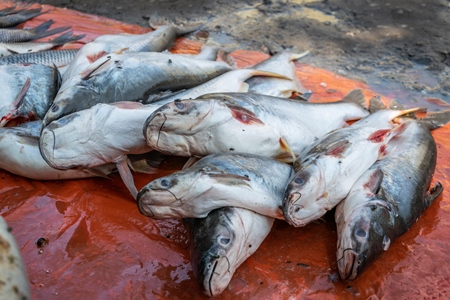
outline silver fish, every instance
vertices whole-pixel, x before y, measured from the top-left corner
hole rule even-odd
[[[93,41],[84,45],[74,59],[67,71],[63,77],[64,81],[83,72],[88,66],[100,58],[110,53],[114,53],[123,50],[126,52],[159,52],[169,48],[178,36],[184,35],[195,30],[199,26],[192,26],[182,27],[170,25],[166,25],[164,26],[159,26],[156,30],[143,34],[127,34],[105,35],[99,36]]]
[[[184,219],[190,238],[189,242],[190,246],[190,257],[195,276],[205,294],[210,297],[217,296],[228,287],[234,273],[239,266],[250,256],[257,250],[270,231],[272,227],[274,219],[242,208],[232,207],[223,207],[210,212],[206,218],[198,219]]]
[[[354,280],[390,246],[395,239],[404,234],[429,206],[441,193],[444,187],[439,183],[429,190],[436,163],[437,150],[435,142],[426,123],[420,121],[408,120],[406,130],[401,134],[393,138],[387,145],[394,150],[385,158],[377,162],[367,171],[363,174],[353,186],[346,199],[337,206],[335,215],[338,237],[337,248],[338,269],[342,280]]]
[[[0,16],[0,26],[1,28],[10,27],[14,27],[35,17],[45,13],[46,12],[41,12],[42,8],[35,8],[37,9],[23,10],[11,11],[5,14],[1,15]]]
[[[397,117],[417,110],[416,109],[399,111],[387,110],[380,110],[346,128],[342,128],[331,132],[314,143],[304,151],[294,165],[296,173],[289,183],[283,203],[283,213],[287,222],[296,227],[303,226],[321,217],[344,199],[357,179],[380,158],[386,155],[387,144],[390,139],[404,130],[406,126],[402,125],[396,126],[390,121]]]
[[[0,88],[3,94],[0,100],[0,126],[5,126],[6,123],[17,117],[23,117],[27,119],[42,119],[50,106],[54,98],[59,87],[59,75],[57,71],[54,67],[33,64],[31,65],[0,65],[0,75],[2,79],[0,83]],[[31,81],[25,91],[24,89],[27,85],[27,80]]]
[[[268,71],[283,75],[287,78],[286,79],[265,77],[257,77],[251,78],[246,81],[249,85],[249,92],[279,97],[289,98],[295,94],[304,94],[311,91],[309,91],[303,87],[296,73],[296,69],[293,61],[300,59],[309,53],[308,51],[298,54],[293,53],[286,51],[278,53],[266,60],[252,67],[254,69],[264,71]]]
[[[52,122],[42,129],[39,146],[42,156],[51,167],[62,170],[91,168],[108,163],[115,163],[124,182],[134,197],[138,194],[134,185],[133,178],[128,168],[128,154],[139,154],[146,153],[152,150],[146,143],[141,130],[149,114],[161,106],[157,104],[153,104],[145,106],[136,102],[119,102],[112,104],[99,104],[92,107],[66,116]]]
[[[82,73],[80,79],[63,83],[50,109],[44,119],[44,126],[52,121],[74,112],[91,107],[98,103],[110,103],[124,101],[136,101],[146,99],[150,93],[166,90],[175,90],[192,87],[205,82],[232,69],[228,65],[222,62],[216,62],[200,60],[169,54],[154,52],[141,52],[137,53],[110,54],[98,60]]]
[[[78,51],[78,49],[64,49],[60,50],[46,50],[33,53],[29,53],[17,54],[4,57],[0,58],[0,65],[13,64],[40,64],[50,66],[54,65],[59,68],[63,67],[69,64],[73,59]]]
[[[10,127],[0,128],[0,155],[2,158],[0,161],[0,168],[10,172],[14,174],[32,179],[41,180],[53,180],[82,178],[100,176],[104,177],[112,172],[116,168],[113,164],[101,166],[90,170],[70,170],[64,171],[55,169],[49,166],[42,157],[39,150],[39,136],[41,125],[40,121],[35,121],[22,124],[15,127]]]
[[[0,297],[3,299],[31,299],[30,287],[25,265],[22,258],[19,248],[11,231],[3,217],[0,216],[0,283],[1,281],[0,290]]]
[[[0,29],[0,42],[25,42],[39,39],[45,37],[49,36],[69,30],[71,27],[69,26],[65,27],[61,27],[55,28],[51,30],[47,30],[54,22],[51,20],[49,20],[34,28],[30,29]]]
[[[4,57],[16,54],[25,53],[32,53],[40,51],[48,50],[57,46],[63,45],[70,42],[78,40],[84,37],[86,35],[72,35],[72,32],[67,32],[53,39],[46,42],[30,42],[8,43],[0,43],[0,57]]]
[[[203,156],[213,153],[250,153],[263,156],[276,158],[290,163],[301,151],[316,140],[330,131],[348,125],[345,121],[359,119],[369,114],[360,104],[345,101],[329,103],[311,103],[249,93],[223,93],[205,95],[193,100],[177,100],[172,103],[166,104],[149,116],[144,127],[144,132],[148,145],[167,154],[182,156]],[[358,103],[366,103],[360,90],[351,93],[345,100],[352,99]]]
[[[210,211],[221,207],[230,206],[242,207],[270,217],[282,219],[281,202],[289,178],[294,174],[291,166],[269,158],[245,154],[214,154],[203,158],[190,167],[155,180],[143,187],[136,198],[141,214],[157,219],[167,218],[206,217]]]
[[[152,103],[156,101],[162,101],[171,102],[175,100],[186,99],[193,99],[206,94],[210,93],[243,92],[248,92],[248,84],[244,81],[252,77],[259,76],[273,78],[282,78],[285,76],[270,72],[248,69],[238,69],[236,70],[232,70],[221,75],[193,88],[170,94],[166,96],[153,98],[152,96],[144,103]]]

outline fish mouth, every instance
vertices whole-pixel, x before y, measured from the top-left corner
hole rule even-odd
[[[142,215],[150,217],[154,217],[155,215],[151,209],[149,208],[147,204],[145,204],[142,198],[145,197],[146,193],[150,190],[148,188],[144,188],[140,190],[136,197],[136,200],[138,207],[139,210]]]
[[[358,272],[357,271],[358,264],[357,262],[358,258],[358,254],[355,252],[353,248],[348,248],[344,250],[343,249],[342,257],[337,261],[338,269],[340,275],[343,280],[346,281],[354,280],[357,276]]]
[[[214,295],[212,287],[213,277],[214,276],[216,267],[217,267],[218,261],[217,262],[216,260],[213,268],[209,277],[208,284],[208,292],[207,290],[208,296],[213,297]]]
[[[301,205],[295,203],[301,198],[301,193],[297,192],[296,192],[289,195],[287,201],[284,202],[283,209],[283,214],[286,221],[292,226],[296,227],[300,227],[305,226],[304,222],[301,222],[293,216],[305,207]]]
[[[222,293],[222,291],[226,289],[228,285],[231,280],[233,274],[230,269],[231,267],[228,257],[225,254],[224,256],[220,256],[220,258],[216,259],[206,282],[204,282],[204,291],[207,296],[212,297],[216,296]],[[216,272],[218,267],[224,270],[221,272]]]

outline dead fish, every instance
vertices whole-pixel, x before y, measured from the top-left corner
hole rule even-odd
[[[177,100],[163,106],[150,115],[144,127],[144,135],[149,146],[164,153],[179,156],[195,156],[200,157],[213,153],[250,153],[263,156],[276,158],[290,163],[301,151],[316,140],[330,131],[348,125],[345,121],[359,119],[369,114],[361,105],[366,103],[361,90],[355,90],[340,102],[326,103],[311,103],[249,93],[225,93],[204,95],[194,100]]]
[[[60,50],[46,50],[33,53],[29,53],[17,54],[4,57],[0,58],[0,65],[13,64],[40,64],[48,66],[54,66],[58,67],[58,70],[68,65],[73,59],[78,51],[78,49],[64,49]]]
[[[101,176],[105,177],[116,169],[114,164],[105,165],[89,170],[70,170],[64,171],[55,169],[49,166],[42,157],[39,150],[39,137],[41,126],[41,121],[35,121],[26,123],[13,127],[8,127],[0,128],[0,154],[2,158],[0,161],[0,168],[17,175],[32,179],[41,180],[51,180],[70,179],[92,177],[97,176]]]
[[[45,12],[41,12],[42,8],[35,8],[37,9],[32,9],[26,10],[24,9],[15,11],[11,11],[6,14],[2,15],[0,15],[0,26],[1,28],[12,27],[16,26],[33,18],[42,14],[47,13]]]
[[[287,183],[293,172],[291,166],[269,158],[246,154],[213,154],[201,159],[190,167],[155,180],[143,187],[137,196],[137,201],[139,209],[142,214],[155,219],[170,218],[183,218],[187,217],[198,218],[206,217],[210,211],[221,207],[230,206],[245,208],[270,217],[282,219],[281,202]]]
[[[0,102],[0,126],[5,126],[7,122],[19,117],[31,120],[43,118],[51,104],[59,87],[59,74],[56,68],[48,66],[34,64],[30,65],[19,65],[14,64],[10,65],[0,65],[0,75],[2,79],[0,83],[0,88],[3,93]]]
[[[146,144],[142,131],[142,127],[149,114],[161,106],[157,104],[153,104],[145,106],[136,102],[120,102],[112,104],[99,104],[92,107],[66,116],[52,122],[42,129],[39,146],[42,156],[51,167],[62,170],[73,169],[86,169],[109,163],[115,164],[125,184],[135,199],[137,193],[132,175],[128,167],[129,161],[127,155],[147,153],[153,149]]]
[[[64,82],[71,77],[78,75],[86,69],[91,64],[100,58],[110,53],[114,53],[123,50],[126,52],[159,52],[169,48],[173,43],[177,37],[187,34],[197,29],[198,25],[182,27],[170,25],[164,25],[159,27],[155,30],[145,34],[127,34],[105,35],[99,36],[93,41],[84,45],[74,59],[63,78]]]
[[[53,39],[46,42],[30,42],[8,43],[0,43],[0,57],[10,56],[11,55],[23,53],[31,53],[41,51],[48,50],[57,46],[64,45],[64,44],[78,40],[84,37],[86,35],[72,35],[72,32],[67,32]]]
[[[416,109],[399,111],[383,110],[376,112],[346,128],[338,129],[329,133],[304,150],[299,159],[294,165],[296,172],[288,186],[283,203],[283,213],[287,222],[296,227],[303,226],[321,217],[345,198],[355,181],[380,158],[387,154],[387,144],[390,139],[405,130],[406,124],[396,126],[390,121],[397,117],[416,110]]]
[[[274,219],[242,208],[232,207],[225,207],[211,211],[206,218],[198,219],[184,219],[184,223],[189,233],[190,257],[195,276],[205,294],[210,297],[217,296],[228,287],[234,273],[239,266],[250,256],[257,250],[270,231],[272,227]]]
[[[232,69],[228,65],[222,62],[216,62],[193,59],[170,54],[154,52],[141,52],[137,53],[110,54],[98,60],[82,73],[81,77],[73,82],[70,80],[63,83],[50,109],[44,119],[44,125],[48,125],[52,121],[74,112],[91,107],[98,103],[110,103],[124,101],[137,101],[146,99],[152,93],[167,90],[177,90],[192,87],[205,82]]]
[[[47,30],[54,22],[51,20],[49,20],[34,28],[30,29],[18,29],[14,28],[6,29],[0,29],[0,42],[25,42],[39,39],[45,37],[49,36],[69,30],[71,27],[69,26],[65,27],[61,27],[55,28],[51,30]]]
[[[429,206],[441,193],[444,187],[439,183],[429,190],[432,177],[435,169],[437,152],[435,142],[430,133],[428,124],[422,121],[410,120],[405,120],[407,127],[405,131],[391,140],[387,146],[394,150],[385,158],[377,162],[359,178],[350,191],[347,197],[337,206],[335,215],[338,236],[337,249],[337,264],[340,275],[343,280],[354,280],[390,246],[395,239],[404,234]]]
[[[278,53],[266,60],[252,67],[254,69],[264,71],[268,71],[283,75],[287,78],[254,77],[249,79],[246,81],[249,85],[249,92],[256,93],[278,97],[289,98],[293,95],[298,94],[304,94],[310,91],[304,88],[298,79],[293,61],[300,59],[309,53],[309,51],[297,54],[286,51]]]
[[[30,287],[25,265],[23,261],[21,253],[10,228],[2,216],[0,216],[0,280],[1,284],[0,289],[0,294],[2,299],[31,299]]]
[[[165,101],[168,103],[178,99],[193,99],[206,94],[211,93],[241,92],[248,92],[248,84],[244,81],[251,77],[260,76],[274,78],[284,78],[284,76],[270,72],[248,69],[238,69],[236,70],[232,70],[221,75],[193,88],[170,94],[166,96],[158,97],[155,99],[151,96],[145,103],[152,103],[156,101]]]

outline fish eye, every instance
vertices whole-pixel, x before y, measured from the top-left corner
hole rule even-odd
[[[360,228],[359,228],[355,231],[355,235],[359,237],[365,238],[367,235],[366,231]]]
[[[230,238],[221,238],[220,241],[221,244],[225,245],[229,244],[230,240]]]
[[[295,183],[300,184],[300,185],[304,183],[306,181],[304,179],[300,177],[296,177],[294,180]]]
[[[59,106],[55,104],[53,104],[51,108],[51,111],[54,112],[58,111],[59,110]]]
[[[374,205],[370,205],[370,209],[373,211],[375,211],[377,208],[377,206],[373,204]]]
[[[174,103],[177,108],[181,110],[185,108],[185,104],[182,102],[180,101],[182,100],[175,100]]]
[[[165,178],[164,178],[160,180],[160,186],[164,188],[166,188],[170,186],[171,182],[169,179]]]

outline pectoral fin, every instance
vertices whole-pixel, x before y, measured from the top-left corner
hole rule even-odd
[[[219,173],[208,173],[207,175],[211,178],[212,178],[218,183],[229,186],[234,186],[238,185],[251,187],[247,182],[251,181],[248,177],[235,174]]]
[[[115,162],[117,167],[117,169],[125,185],[128,189],[133,197],[136,199],[138,192],[135,186],[133,176],[128,166],[128,159],[125,155],[124,157]]]
[[[280,138],[279,141],[280,145],[283,150],[288,152],[291,155],[292,159],[291,163],[295,162],[297,159],[297,158],[295,154],[290,147],[288,143],[284,138]]]

